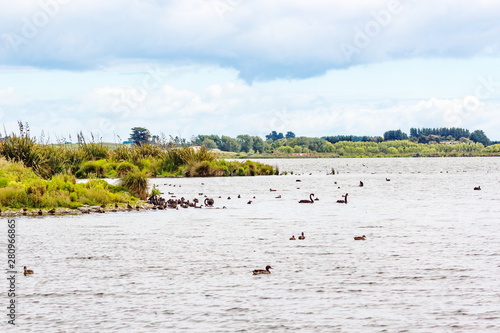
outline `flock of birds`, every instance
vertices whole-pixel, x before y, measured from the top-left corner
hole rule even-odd
[[[214,206],[215,200],[204,195],[203,205],[201,205],[199,199],[195,198],[191,201],[184,198],[176,199],[172,192],[167,193],[172,196],[169,200],[157,195],[153,195],[146,200],[153,205],[152,209],[160,209],[160,210],[169,208],[174,209],[178,209],[178,207],[189,208],[187,207],[202,208],[203,206],[211,208]],[[267,274],[271,274],[270,269],[273,269],[269,264],[263,269],[257,269],[253,270],[253,275]],[[298,203],[307,203],[311,204],[319,200],[314,193],[310,193],[309,199],[303,199],[298,201]],[[341,196],[344,198],[336,201],[337,203],[346,204],[348,203],[348,192]],[[288,240],[305,240],[304,231],[296,239],[294,234]],[[24,266],[24,276],[34,274],[34,271]],[[354,236],[354,240],[366,240],[366,235]],[[55,214],[55,209],[48,210],[48,214]],[[358,186],[363,188],[364,182],[360,181]],[[481,186],[476,186],[473,190],[481,190]],[[27,207],[23,208],[23,213],[27,213]],[[128,204],[127,207],[130,211],[133,207]],[[270,192],[275,192],[276,189],[270,188]],[[251,204],[253,200],[249,200],[246,204]],[[38,215],[42,215],[42,211],[38,210]],[[198,193],[199,196],[203,196],[203,193]],[[390,179],[386,177],[386,181],[390,181]],[[275,198],[281,198],[281,195],[280,195]],[[238,194],[238,199],[242,196]],[[231,196],[226,199],[230,200]],[[302,180],[297,180],[295,181],[299,182]],[[226,208],[224,205],[222,208]]]

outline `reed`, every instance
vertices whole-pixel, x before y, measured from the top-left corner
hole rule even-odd
[[[141,171],[134,171],[127,174],[120,178],[120,185],[126,188],[134,195],[143,200],[147,199],[148,178],[145,172]]]

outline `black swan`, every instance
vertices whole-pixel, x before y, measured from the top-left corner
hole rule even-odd
[[[344,199],[341,199],[337,200],[337,203],[343,203],[347,204],[347,200],[348,194],[347,192],[344,196],[343,194]]]
[[[309,200],[305,199],[299,201],[299,203],[314,203],[313,197],[314,195],[312,192],[309,197]]]

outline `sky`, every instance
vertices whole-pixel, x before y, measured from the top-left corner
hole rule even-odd
[[[272,131],[293,132],[298,136],[363,135],[378,136],[389,130],[400,129],[408,134],[411,127],[457,127],[484,131],[491,140],[500,140],[500,2],[495,0],[355,0],[273,0],[182,0],[170,1],[148,0],[15,0],[0,0],[0,119],[2,135],[18,132],[18,122],[28,123],[31,135],[45,141],[76,141],[77,132],[107,142],[121,142],[127,140],[134,126],[146,127],[154,135],[179,136],[188,140],[199,134],[236,135],[246,134],[264,137]]]

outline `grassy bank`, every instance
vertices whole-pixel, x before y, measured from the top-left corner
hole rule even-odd
[[[112,185],[103,180],[96,179],[92,179],[85,183],[77,183],[76,178],[72,175],[65,175],[61,174],[53,176],[49,179],[44,179],[37,175],[32,169],[25,167],[22,163],[10,162],[0,157],[0,206],[2,210],[9,209],[20,209],[24,208],[39,209],[49,209],[62,207],[66,208],[73,209],[86,205],[92,206],[114,204],[123,205],[139,201],[136,197],[132,195],[130,190],[125,187]]]
[[[250,161],[241,162],[237,161],[230,162],[218,159],[214,154],[204,147],[197,149],[186,147],[165,149],[157,145],[145,144],[141,146],[133,146],[119,145],[114,147],[101,143],[81,143],[77,145],[50,145],[38,143],[22,131],[20,135],[12,135],[0,143],[0,155],[9,161],[22,163],[33,170],[35,174],[44,179],[48,179],[59,174],[70,174],[80,178],[112,178],[123,177],[130,173],[141,173],[148,177],[196,177],[272,175],[277,173],[272,166]]]

